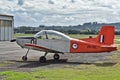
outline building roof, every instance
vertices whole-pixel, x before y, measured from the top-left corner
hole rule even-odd
[[[2,14],[0,14],[0,16],[12,17],[14,17],[12,15]]]

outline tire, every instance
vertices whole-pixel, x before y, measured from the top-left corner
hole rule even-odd
[[[54,60],[59,60],[60,56],[57,54],[56,54],[53,56]]]
[[[27,61],[27,56],[23,56],[22,59],[23,61]]]
[[[46,60],[45,56],[41,56],[39,60],[39,62],[43,63],[47,61]]]

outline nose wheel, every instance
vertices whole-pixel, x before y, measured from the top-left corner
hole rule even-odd
[[[23,61],[27,61],[27,56],[23,56],[22,59]]]
[[[56,52],[53,57],[54,59],[55,60],[59,60],[60,57]]]
[[[28,49],[27,54],[26,52],[25,56],[22,57],[23,62],[24,61],[27,61],[27,56],[29,52],[30,49]]]

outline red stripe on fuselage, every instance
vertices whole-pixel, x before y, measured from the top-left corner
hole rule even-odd
[[[38,50],[43,51],[48,51],[51,50],[44,47],[40,46],[39,46],[35,44],[26,43],[25,45],[26,47]]]

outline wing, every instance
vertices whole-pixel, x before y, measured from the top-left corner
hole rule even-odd
[[[50,49],[46,48],[45,47],[34,44],[27,43],[26,42],[25,47],[35,50],[47,52],[60,53],[61,53],[61,52]]]

